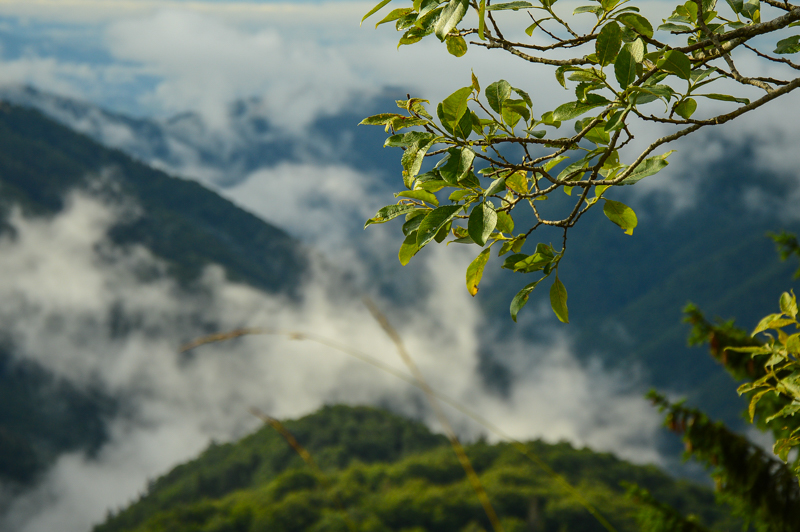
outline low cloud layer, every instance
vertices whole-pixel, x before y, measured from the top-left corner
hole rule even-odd
[[[93,458],[80,453],[63,455],[37,488],[15,500],[1,527],[22,532],[55,529],[78,532],[103,519],[106,511],[126,504],[145,489],[146,482],[200,452],[211,440],[228,441],[255,429],[259,423],[246,412],[253,405],[279,418],[307,414],[325,403],[382,404],[432,422],[427,409],[419,411],[419,392],[401,380],[330,348],[281,336],[256,336],[200,347],[187,356],[178,354],[179,345],[212,329],[222,331],[245,326],[311,332],[360,350],[404,372],[391,343],[358,300],[333,296],[318,276],[304,287],[300,302],[270,295],[227,281],[220,268],[208,267],[197,290],[188,294],[165,275],[143,280],[138,272],[163,270],[164,265],[143,248],[114,248],[104,237],[120,211],[85,195],[72,195],[65,211],[51,219],[11,216],[17,236],[0,239],[0,297],[5,303],[0,313],[18,358],[35,361],[76,386],[97,386],[123,403],[120,415],[109,421],[111,438]],[[583,367],[572,357],[568,340],[559,337],[545,345],[532,345],[506,338],[495,345],[508,353],[517,377],[507,399],[484,390],[477,367],[482,322],[476,307],[443,265],[459,257],[436,250],[425,265],[436,289],[417,303],[414,314],[393,312],[386,302],[380,302],[397,325],[406,344],[435,389],[466,404],[516,437],[564,438],[641,461],[656,461],[657,416],[630,386],[632,375],[610,375],[598,367]],[[486,430],[453,414],[454,422],[464,436],[472,437]]]

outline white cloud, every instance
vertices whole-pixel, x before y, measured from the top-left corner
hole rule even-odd
[[[330,401],[395,405],[400,411],[418,412],[409,397],[420,396],[407,383],[319,344],[266,335],[204,346],[185,357],[176,352],[181,343],[204,334],[207,328],[267,327],[308,332],[351,346],[403,371],[393,346],[356,298],[326,287],[322,272],[304,286],[299,301],[270,295],[227,281],[219,267],[206,270],[198,290],[188,293],[165,276],[141,280],[135,272],[164,266],[141,247],[118,249],[106,242],[105,231],[125,209],[107,207],[84,195],[72,195],[64,212],[54,218],[27,219],[17,214],[11,218],[17,237],[0,239],[0,297],[4,302],[0,316],[20,358],[31,359],[79,386],[92,384],[124,402],[126,408],[110,421],[111,438],[96,456],[63,455],[37,488],[16,500],[0,527],[25,532],[52,529],[56,522],[60,531],[83,530],[104,517],[106,510],[126,504],[152,479],[177,463],[191,458],[213,438],[224,441],[236,438],[259,425],[246,411],[253,404],[278,417],[303,415]],[[431,286],[409,313],[383,305],[433,388],[466,404],[517,437],[567,438],[643,462],[660,459],[652,447],[658,435],[658,417],[630,386],[636,376],[609,374],[599,367],[582,367],[574,358],[566,341],[530,346],[510,337],[498,340],[494,347],[509,354],[516,378],[507,401],[484,390],[477,370],[480,335],[492,334],[450,267],[463,271],[465,257],[437,248],[420,265]],[[466,436],[484,431],[454,414],[455,423]],[[114,333],[113,319],[133,326],[126,335]]]

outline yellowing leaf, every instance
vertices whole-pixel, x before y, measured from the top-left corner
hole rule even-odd
[[[480,282],[486,264],[490,256],[491,248],[486,248],[471,262],[466,271],[466,283],[469,294],[475,296],[478,291],[478,285]]]

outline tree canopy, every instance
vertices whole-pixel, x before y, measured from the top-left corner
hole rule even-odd
[[[435,35],[454,56],[463,56],[471,46],[502,50],[525,62],[553,67],[556,88],[570,89],[565,102],[548,111],[525,90],[500,79],[483,87],[476,75],[429,111],[429,101],[416,96],[396,101],[401,112],[387,112],[363,119],[362,125],[384,125],[389,136],[384,146],[402,148],[402,190],[395,194],[397,201],[381,209],[364,226],[404,217],[400,262],[404,264],[431,241],[475,244],[483,248],[466,270],[466,288],[475,296],[493,247],[502,258],[501,268],[538,277],[518,291],[509,308],[514,321],[536,286],[551,276],[550,303],[558,319],[568,323],[567,291],[557,272],[566,251],[568,230],[590,209],[600,204],[605,217],[631,235],[639,222],[632,208],[613,198],[615,187],[633,185],[668,166],[669,144],[705,127],[724,124],[800,87],[799,66],[785,56],[800,52],[800,35],[791,35],[791,28],[800,24],[800,7],[775,0],[687,0],[658,24],[631,0],[601,0],[571,9],[554,0],[516,1],[492,4],[490,0],[414,0],[412,5],[391,10],[375,26],[393,22],[401,35],[398,48]],[[524,36],[504,32],[501,11],[530,21]],[[549,226],[564,231],[560,244],[533,242],[536,229]],[[783,78],[758,76],[765,63],[777,66]],[[574,199],[569,203],[546,201],[559,190]],[[383,0],[364,16],[363,22],[392,1]],[[641,138],[653,132],[658,134],[642,145]]]

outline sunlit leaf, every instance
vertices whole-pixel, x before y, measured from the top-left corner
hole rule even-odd
[[[542,280],[542,278],[526,286],[516,294],[512,300],[510,307],[510,313],[513,320],[515,323],[517,320],[517,316],[519,312],[525,305],[528,301],[530,294]]]
[[[420,248],[417,243],[417,232],[415,231],[407,235],[400,247],[398,254],[399,261],[403,266],[407,265],[411,258],[418,252]]]
[[[476,154],[470,148],[464,147],[462,148],[450,148],[448,152],[450,156],[445,164],[440,169],[440,176],[452,186],[458,185],[459,181],[463,180],[470,171]]]
[[[457,57],[461,57],[466,54],[467,50],[467,44],[465,40],[462,36],[458,35],[448,35],[446,39],[446,48],[450,54]]]
[[[391,2],[391,0],[382,0],[381,2],[374,7],[361,19],[361,23],[368,18],[385,6]]]
[[[578,101],[562,104],[553,111],[553,119],[559,121],[569,120],[577,117],[595,108],[604,106],[611,102],[603,97],[595,94],[589,94],[585,102]],[[593,97],[590,100],[588,97]]]
[[[598,6],[580,6],[573,11],[573,15],[584,13],[591,13],[595,14],[599,18],[604,11],[602,7]]]
[[[484,246],[488,238],[495,229],[497,222],[497,213],[489,202],[483,202],[474,207],[469,217],[468,224],[468,231],[471,238],[480,246]]]
[[[459,211],[463,209],[463,205],[449,205],[436,208],[430,212],[420,224],[417,236],[417,245],[421,248],[428,244],[442,228],[449,224]]]
[[[410,190],[408,191],[403,191],[395,194],[395,197],[404,197],[408,198],[421,200],[432,204],[438,206],[439,202],[435,195],[427,191],[423,190]]]
[[[457,90],[440,103],[437,109],[437,113],[442,123],[448,131],[453,132],[458,128],[463,134],[463,124],[464,118],[468,113],[467,101],[472,91],[472,87],[468,86]],[[471,132],[471,117],[466,117],[470,120],[467,126]]]
[[[406,204],[393,204],[381,208],[374,217],[370,219],[365,223],[364,228],[365,228],[372,224],[384,223],[393,219],[401,215],[406,214],[419,208],[418,206]]]
[[[471,262],[466,271],[466,283],[469,294],[475,296],[478,291],[478,286],[481,280],[485,266],[489,259],[491,248],[486,248]]]
[[[657,28],[659,31],[680,32],[691,32],[692,28],[688,26],[676,24],[669,22],[662,24]]]
[[[620,49],[622,43],[621,36],[621,31],[619,25],[615,22],[611,21],[602,28],[596,39],[595,48],[598,62],[603,66],[613,63]]]
[[[689,80],[691,72],[691,63],[688,57],[682,52],[678,50],[670,50],[665,53],[663,58],[657,62],[657,66],[663,70],[674,74],[683,79]]]
[[[376,24],[376,28],[382,24],[397,20],[398,19],[411,13],[414,10],[411,8],[399,8],[390,12],[389,14]]]
[[[567,303],[567,292],[565,287],[558,277],[556,276],[554,283],[551,287],[550,292],[550,300],[552,309],[560,321],[564,323],[569,323]]]
[[[614,223],[624,230],[627,235],[632,235],[634,229],[638,223],[637,217],[634,211],[629,207],[623,203],[607,199],[604,199],[605,204],[603,210],[604,214]]]
[[[628,185],[634,184],[642,179],[653,175],[659,172],[669,164],[666,158],[676,150],[671,150],[665,154],[648,158],[641,162],[626,178],[621,181],[621,184]]]
[[[501,232],[509,234],[513,232],[514,228],[514,222],[512,217],[507,212],[503,211],[497,211],[497,220],[496,229]]]
[[[446,36],[454,29],[464,16],[469,6],[469,0],[450,0],[448,4],[443,9],[434,27],[434,32],[441,41],[444,41]]]
[[[775,48],[774,53],[779,54],[792,54],[800,52],[800,35],[796,35],[791,37],[778,41],[776,49]]]
[[[488,102],[490,106],[495,112],[500,113],[502,112],[502,107],[505,100],[509,98],[511,93],[511,86],[506,80],[500,80],[491,84],[486,88],[485,93]]]
[[[479,19],[478,35],[481,40],[485,40],[485,20],[486,0],[480,0],[479,9],[478,13]]]
[[[750,99],[735,97],[730,95],[722,94],[710,93],[712,94],[695,94],[695,96],[700,96],[715,100],[724,101],[734,102],[746,105],[750,103]]]
[[[614,64],[615,77],[620,86],[624,91],[630,84],[634,82],[636,78],[636,71],[637,63],[630,51],[628,46],[626,44],[620,51]]]
[[[798,313],[798,309],[796,297],[793,293],[784,292],[781,296],[779,302],[780,308],[783,313],[792,318],[796,318]]]
[[[527,176],[526,172],[522,171],[518,171],[513,173],[506,178],[506,186],[510,189],[519,194],[527,194],[528,190],[528,183]]]
[[[618,21],[637,33],[651,39],[654,32],[651,23],[644,17],[638,14],[629,12],[621,14],[617,17]]]
[[[680,103],[675,107],[675,112],[684,119],[688,119],[692,116],[695,111],[697,107],[697,102],[692,98],[688,98]]]
[[[528,9],[534,7],[533,4],[526,1],[513,1],[511,2],[491,5],[486,8],[489,11],[512,10],[516,11],[520,9]]]

